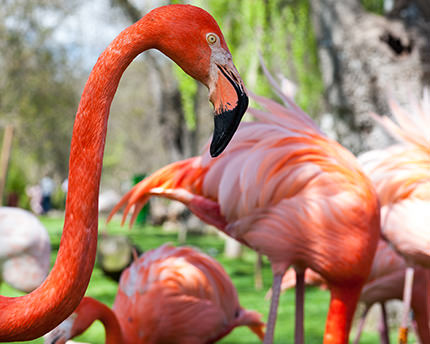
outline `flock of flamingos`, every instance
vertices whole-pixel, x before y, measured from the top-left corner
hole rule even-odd
[[[15,287],[31,293],[15,298],[0,296],[0,342],[34,339],[46,334],[45,342],[55,344],[63,343],[86,330],[96,318],[106,327],[106,343],[214,343],[238,326],[247,326],[266,344],[273,343],[277,311],[281,290],[296,286],[295,343],[302,344],[305,340],[303,327],[305,282],[328,288],[331,294],[323,342],[327,344],[347,344],[353,316],[359,300],[366,305],[359,327],[360,332],[368,310],[375,302],[382,305],[381,343],[389,343],[384,303],[389,299],[404,299],[404,314],[399,334],[399,343],[406,343],[410,316],[409,307],[413,308],[413,325],[422,344],[430,343],[429,317],[430,217],[430,93],[425,93],[422,102],[414,102],[408,112],[392,101],[391,109],[395,119],[373,116],[399,143],[384,149],[371,151],[356,158],[346,149],[326,136],[318,127],[268,75],[268,79],[284,104],[247,92],[234,65],[222,33],[213,18],[204,10],[188,5],[170,5],[155,9],[120,34],[100,56],[84,89],[74,126],[70,158],[69,189],[62,240],[55,265],[47,277],[49,266],[49,239],[35,218],[19,210],[0,208],[0,246],[1,278]],[[164,245],[138,257],[122,275],[113,309],[84,295],[94,264],[97,236],[99,185],[109,108],[123,71],[138,54],[150,48],[161,50],[191,76],[206,85],[215,110],[215,129],[211,145],[206,147],[201,155],[166,166],[139,183],[125,195],[114,211],[125,206],[124,221],[131,210],[131,223],[150,197],[159,196],[182,202],[199,218],[259,253],[269,257],[273,273],[270,311],[266,326],[258,313],[241,307],[236,290],[222,266],[212,258],[192,248]],[[247,109],[257,121],[239,123],[248,106],[248,94],[260,105],[261,109]],[[30,237],[14,227],[18,216],[23,228],[32,226],[36,229]],[[25,253],[14,256],[18,249]]]

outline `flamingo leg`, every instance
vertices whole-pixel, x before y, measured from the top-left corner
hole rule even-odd
[[[365,322],[365,320],[369,310],[370,310],[371,306],[366,304],[365,308],[360,318],[360,319],[354,344],[358,344],[360,340],[361,334],[363,330]]]
[[[399,344],[406,344],[408,335],[408,327],[409,313],[411,301],[414,271],[413,267],[407,267],[406,272],[404,289],[403,300],[403,314],[401,324],[399,331]]]
[[[262,290],[263,288],[262,265],[263,267],[262,255],[258,253],[255,265],[255,279],[254,281],[256,290]]]
[[[281,285],[283,274],[274,274],[273,281],[272,290],[272,294],[271,303],[266,331],[263,344],[273,344],[275,326],[277,315],[277,310],[279,302],[281,287]]]
[[[388,344],[390,343],[389,336],[389,331],[387,318],[387,314],[385,304],[383,301],[381,304],[381,321],[380,328],[379,328],[381,344]]]
[[[295,289],[296,293],[296,302],[295,325],[295,344],[304,344],[304,301],[305,281],[304,283],[305,272],[296,270],[296,285]]]

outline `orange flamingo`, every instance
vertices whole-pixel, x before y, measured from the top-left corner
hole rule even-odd
[[[50,261],[50,253],[51,249],[49,236],[45,228],[35,215],[22,209],[10,207],[0,207],[0,281],[4,281],[16,289],[26,292],[30,292],[38,287],[44,280],[49,273]]]
[[[183,202],[200,218],[259,252],[268,256],[271,262],[274,277],[273,286],[274,294],[269,315],[265,343],[272,343],[282,276],[291,264],[300,272],[309,267],[320,273],[328,282],[332,294],[323,343],[347,343],[352,318],[362,287],[368,277],[379,234],[380,224],[378,200],[370,182],[362,172],[354,156],[339,144],[327,138],[314,123],[290,98],[282,95],[289,108],[266,98],[255,96],[255,100],[270,111],[250,110],[261,121],[242,124],[223,156],[210,160],[207,148],[202,156],[174,163],[156,172],[129,191],[113,211],[127,204],[124,214],[124,220],[131,207],[135,205],[132,223],[141,208],[153,194]],[[296,342],[303,342],[301,301],[296,312]]]
[[[403,109],[393,102],[390,103],[392,112],[398,124],[386,117],[381,118],[375,115],[375,119],[396,138],[400,140],[400,144],[393,145],[382,150],[376,150],[365,153],[360,158],[364,169],[371,179],[377,191],[381,204],[381,227],[383,236],[406,261],[408,265],[406,272],[404,295],[404,312],[399,337],[400,343],[406,343],[407,338],[408,316],[414,273],[413,266],[418,265],[430,269],[430,195],[430,93],[427,89],[420,104],[415,104],[412,111],[408,112]]]
[[[75,120],[70,153],[68,193],[63,234],[56,263],[44,283],[30,294],[17,298],[0,297],[0,341],[28,340],[39,337],[56,326],[76,309],[86,290],[94,264],[97,236],[99,187],[108,116],[112,100],[123,72],[136,56],[147,49],[156,48],[169,57],[187,73],[208,87],[211,101],[215,109],[215,129],[210,153],[215,156],[221,153],[233,135],[243,114],[247,109],[248,100],[244,87],[222,34],[216,22],[205,10],[189,5],[171,5],[155,9],[120,34],[100,56],[90,75],[83,92]]]
[[[264,323],[260,321],[261,315],[256,312],[246,310],[240,306],[236,290],[222,266],[212,258],[192,248],[164,245],[142,255],[122,274],[116,298],[112,309],[91,298],[84,298],[74,313],[55,329],[45,336],[45,343],[60,344],[82,333],[97,319],[102,321],[106,328],[106,344],[172,343],[213,343],[231,332],[235,327],[246,325],[262,339],[264,335]]]

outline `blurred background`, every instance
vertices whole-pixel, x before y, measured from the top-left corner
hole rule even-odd
[[[274,97],[259,67],[258,53],[262,55],[272,73],[284,75],[296,85],[296,100],[320,125],[331,136],[356,153],[386,144],[388,139],[375,127],[367,114],[372,111],[381,114],[387,113],[387,96],[393,96],[401,103],[413,96],[419,96],[423,85],[430,83],[430,3],[425,0],[272,0],[237,1],[219,0],[179,1],[95,0],[90,2],[77,0],[2,0],[0,8],[0,137],[4,136],[6,126],[13,126],[12,146],[7,180],[3,194],[3,204],[16,204],[29,209],[28,186],[37,185],[45,175],[54,181],[53,206],[61,209],[64,202],[61,185],[67,176],[69,148],[74,117],[85,81],[99,54],[119,32],[153,8],[168,3],[193,3],[211,12],[222,28],[237,67],[248,88],[258,94]],[[102,178],[102,189],[120,192],[138,176],[149,173],[171,161],[197,154],[209,138],[212,129],[211,106],[207,100],[207,90],[186,75],[165,57],[155,51],[150,51],[137,58],[126,71],[112,106]]]
[[[325,132],[355,153],[387,145],[391,140],[370,120],[369,113],[388,114],[387,98],[392,97],[402,104],[420,95],[424,86],[430,84],[430,2],[426,0],[204,0],[186,1],[133,0],[0,0],[0,202],[4,205],[17,206],[61,219],[57,222],[45,218],[44,223],[52,234],[54,250],[58,245],[67,188],[68,160],[73,123],[82,90],[91,69],[100,54],[117,34],[153,8],[170,3],[190,3],[208,10],[220,25],[240,73],[248,89],[258,94],[276,98],[262,73],[259,61],[260,54],[272,73],[288,78],[292,83],[283,85],[291,89],[299,105],[314,118]],[[109,211],[123,193],[147,174],[170,162],[198,154],[210,137],[213,127],[212,108],[207,99],[207,90],[188,76],[168,59],[156,51],[149,51],[135,59],[123,76],[111,109],[101,186],[100,211]],[[152,224],[158,225],[172,219],[178,224],[185,209],[163,204],[159,212],[155,202],[152,212]],[[157,245],[167,240],[185,242],[185,235],[162,234]],[[246,272],[239,270],[239,276],[253,273],[254,256],[249,251]],[[205,249],[215,255],[222,250],[222,244],[212,241]],[[93,294],[110,304],[116,287],[106,295]],[[323,326],[316,324],[316,337],[322,336]],[[265,268],[266,279],[270,282],[270,270]],[[149,241],[142,242],[143,249],[150,248]],[[315,293],[325,303],[329,298]],[[204,227],[198,222],[194,227]]]

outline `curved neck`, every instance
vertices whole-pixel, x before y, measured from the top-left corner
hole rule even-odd
[[[69,165],[69,185],[63,233],[56,262],[51,272],[43,284],[30,294],[18,298],[0,297],[0,341],[8,341],[29,340],[39,337],[56,326],[75,310],[84,294],[89,282],[94,263],[97,242],[98,204],[99,187],[109,109],[120,79],[125,69],[139,53],[153,47],[157,39],[157,29],[146,16],[120,34],[101,55],[92,71],[83,93],[76,117],[73,132]]]
[[[73,328],[78,330],[71,335],[75,337],[84,332],[93,322],[97,320],[101,321],[105,329],[106,337],[105,344],[123,344],[124,340],[120,324],[114,312],[108,307],[102,303],[94,299],[87,297],[85,297],[79,307],[76,311],[77,315],[73,325]]]
[[[347,344],[353,316],[358,302],[361,290],[361,286],[359,287],[349,286],[349,288],[340,288],[334,287],[330,288],[331,293],[331,297],[323,343],[326,344]]]
[[[105,344],[125,344],[124,340],[119,322],[116,316],[111,309],[103,305],[104,309],[97,319],[101,321],[105,328],[106,337]]]

